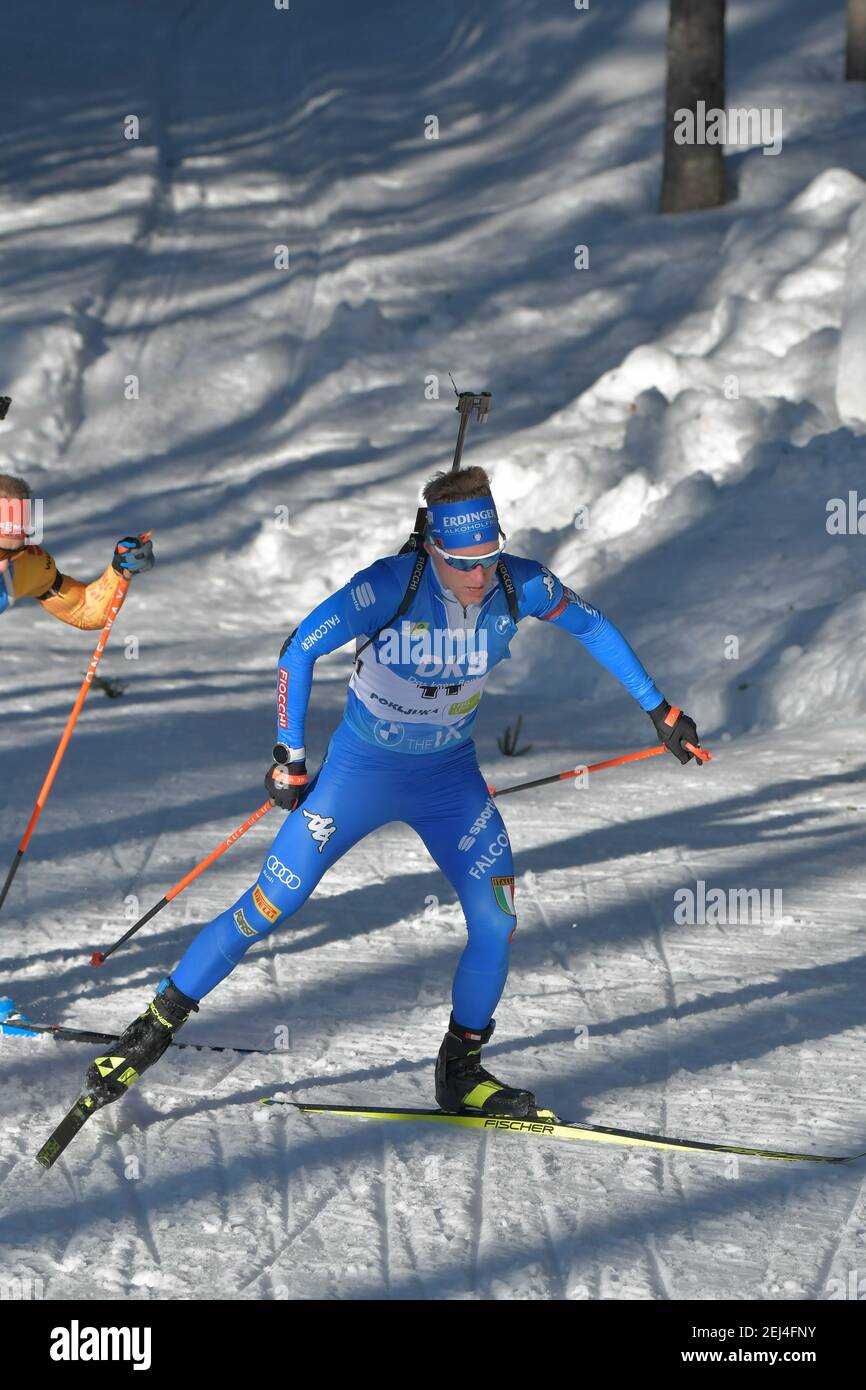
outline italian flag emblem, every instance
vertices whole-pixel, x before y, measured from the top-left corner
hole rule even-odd
[[[514,905],[514,876],[493,876],[490,880],[497,903],[501,909],[509,915],[516,916]]]

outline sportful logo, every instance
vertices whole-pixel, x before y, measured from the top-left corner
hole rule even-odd
[[[332,816],[323,816],[319,814],[302,808],[302,812],[307,821],[307,827],[314,841],[318,844],[319,852],[323,851],[330,838],[335,832],[337,827]]]
[[[302,649],[306,650],[312,645],[323,637],[327,632],[340,623],[339,615],[331,615],[321,624],[306,637],[301,642]]]
[[[50,1359],[57,1361],[132,1361],[134,1370],[148,1370],[151,1366],[151,1346],[152,1330],[148,1327],[108,1327],[80,1326],[79,1320],[73,1319],[69,1327],[54,1327],[51,1333]]]
[[[437,628],[417,630],[414,625],[405,620],[401,623],[399,633],[393,628],[382,629],[382,643],[377,649],[377,659],[381,665],[412,666],[415,674],[422,677],[437,674],[459,678],[487,673],[488,665],[488,634],[486,629],[457,630]]]
[[[280,728],[287,728],[287,695],[289,680],[289,674],[281,665],[279,669],[278,690],[278,723]]]
[[[369,582],[365,581],[364,583],[350,590],[351,594],[356,610],[360,610],[371,605],[375,600],[375,593],[373,587]]]
[[[274,855],[270,855],[266,863],[267,870],[289,888],[295,890],[299,888],[301,883],[300,877],[286,866]]]
[[[475,842],[477,836],[485,827],[495,813],[496,809],[492,798],[488,797],[482,810],[467,832],[458,843],[458,848],[463,851],[468,850]]]

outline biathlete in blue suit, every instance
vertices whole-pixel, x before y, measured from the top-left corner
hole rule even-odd
[[[471,733],[486,681],[496,663],[510,658],[509,646],[522,619],[531,616],[567,631],[619,680],[652,719],[660,738],[683,764],[693,757],[684,744],[699,744],[694,721],[670,707],[618,629],[540,563],[505,552],[487,473],[477,467],[438,475],[426,486],[427,532],[423,548],[378,560],[308,614],[282,647],[277,670],[277,740],[265,784],[274,802],[291,812],[276,836],[255,883],[198,934],[147,1010],[127,1028],[109,1058],[97,1059],[87,1074],[86,1090],[100,1106],[116,1099],[160,1056],[191,1012],[236,966],[251,947],[295,916],[327,870],[359,840],[391,821],[412,825],[459,896],[469,935],[454,976],[451,1019],[435,1067],[436,1102],[444,1110],[524,1117],[538,1114],[533,1093],[502,1084],[481,1066],[481,1046],[489,1039],[508,970],[509,947],[516,927],[513,861],[508,833],[479,768]],[[311,782],[306,775],[304,729],[315,660],[354,639],[357,654],[343,717]]]

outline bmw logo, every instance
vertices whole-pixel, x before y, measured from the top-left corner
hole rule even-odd
[[[383,743],[393,745],[399,743],[404,737],[404,726],[400,723],[384,720],[380,720],[376,723],[374,732],[377,739]]]

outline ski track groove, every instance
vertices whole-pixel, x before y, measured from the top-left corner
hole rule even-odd
[[[116,1175],[120,1183],[126,1183],[129,1193],[128,1206],[141,1233],[141,1238],[158,1269],[162,1270],[162,1265],[158,1245],[138,1189],[139,1178],[128,1178],[122,1171]],[[121,1164],[123,1168],[126,1156],[123,1151],[123,1145],[119,1141],[118,1149]],[[141,1166],[147,1171],[148,1155],[148,1147],[145,1140],[145,1151]]]
[[[838,1233],[832,1240],[831,1246],[821,1263],[810,1292],[803,1296],[810,1301],[821,1301],[821,1293],[826,1290],[827,1284],[831,1269],[849,1229],[853,1218],[858,1209],[861,1195],[866,1184],[866,1174],[857,1186],[845,1220]]]
[[[72,1197],[73,1204],[70,1210],[70,1224],[58,1232],[60,1239],[60,1247],[59,1252],[54,1258],[55,1265],[61,1265],[74,1241],[81,1234],[81,1224],[76,1214],[80,1200],[80,1186],[64,1155],[59,1159],[56,1167],[62,1174]]]
[[[598,963],[594,962],[594,976],[595,984],[592,993],[601,1006],[607,1018],[612,1021],[617,1015],[618,1006],[614,1003],[610,986],[606,982],[606,977]],[[592,1262],[592,1279],[594,1286],[594,1297],[597,1301],[602,1298],[604,1275],[602,1254],[596,1246],[589,1252]],[[581,880],[583,900],[583,912],[585,919],[590,919],[595,909],[595,879],[588,873]],[[585,990],[580,990],[585,1010],[584,1021],[589,1033],[590,1045],[592,1040],[592,1030],[598,1020],[597,1011],[590,1003]]]
[[[470,1262],[472,1281],[472,1292],[478,1297],[479,1271],[479,1262],[485,1212],[484,1187],[485,1171],[488,1159],[489,1135],[484,1129],[481,1133],[480,1151],[472,1213],[471,1257]]]
[[[332,1202],[340,1196],[341,1188],[335,1186],[317,1202],[313,1210],[303,1221],[301,1225],[280,1247],[275,1254],[267,1256],[247,1278],[236,1286],[236,1292],[240,1293],[265,1276],[273,1281],[272,1271],[275,1265],[287,1255],[306,1232],[313,1225]]]
[[[647,1254],[646,1261],[650,1277],[650,1282],[658,1301],[671,1301],[677,1299],[667,1267],[659,1252],[655,1236],[648,1228],[644,1217],[641,1202],[634,1203],[636,1222],[643,1233],[644,1244]],[[667,1155],[657,1154],[652,1165],[655,1171],[657,1184],[660,1194],[664,1192],[667,1167]]]
[[[400,1231],[406,1255],[410,1264],[418,1286],[423,1289],[423,1278],[419,1267],[411,1225],[411,1216],[398,1210],[396,1223]],[[392,1147],[391,1155],[392,1161],[392,1177],[395,1168],[399,1163],[400,1179],[400,1185],[403,1186],[406,1180],[406,1165],[402,1157],[398,1157],[396,1148]]]
[[[667,983],[664,991],[667,1008],[665,1027],[665,1043],[667,1059],[667,1072],[661,1097],[660,1129],[663,1134],[670,1133],[668,1088],[670,1077],[670,1036],[678,1017],[679,1005],[673,971],[664,941],[662,924],[658,921],[643,883],[640,879],[638,884],[653,926],[652,940],[664,969]],[[693,1230],[687,1198],[671,1155],[660,1154],[655,1170],[659,1195],[664,1196],[666,1188],[673,1188],[682,1210],[684,1220],[693,1238]],[[676,1298],[670,1286],[670,1277],[654,1240],[647,1233],[645,1237],[656,1284],[662,1291],[665,1301]],[[679,863],[688,874],[692,872],[683,860]]]
[[[392,1266],[391,1245],[391,1189],[392,1185],[389,1162],[389,1142],[383,1126],[382,1141],[382,1171],[376,1186],[376,1206],[379,1212],[380,1254],[385,1297],[389,1297],[391,1292],[391,1270]]]
[[[139,262],[153,237],[163,209],[168,201],[167,174],[169,163],[167,156],[167,127],[161,107],[165,100],[165,65],[162,61],[166,52],[172,52],[180,28],[199,5],[200,0],[190,0],[173,21],[159,48],[159,53],[154,63],[155,79],[153,83],[154,102],[151,114],[157,152],[153,189],[150,199],[142,209],[138,227],[127,243],[117,250],[103,280],[102,287],[90,297],[82,313],[97,320],[105,337],[113,331],[109,319],[112,305],[121,286],[126,284],[125,274],[127,267]],[[81,359],[75,388],[76,398],[72,412],[72,427],[61,443],[57,458],[62,459],[68,454],[82,432],[86,421],[85,400],[85,378],[96,357],[92,352]]]
[[[213,1154],[216,1160],[216,1168],[219,1184],[219,1192],[214,1194],[220,1214],[221,1228],[221,1236],[230,1227],[231,1215],[231,1199],[226,1179],[226,1155],[218,1119],[214,1114],[208,1116],[209,1142]]]
[[[169,1114],[163,1115],[155,1104],[148,1102],[151,1108],[156,1114],[158,1118],[151,1122],[161,1124],[160,1138],[163,1139],[170,1129],[182,1120],[188,1120],[196,1117],[186,1113],[173,1116]],[[222,1075],[214,1081],[208,1081],[208,1093],[212,1092],[223,1085],[233,1070],[237,1068],[243,1060],[247,1060],[247,1054],[234,1054],[233,1059],[226,1068]],[[157,1086],[164,1090],[175,1091],[187,1097],[190,1102],[200,1097],[204,1094],[188,1090],[185,1086],[171,1085],[168,1081],[162,1082],[154,1077]]]
[[[270,1272],[275,1264],[291,1251],[294,1246],[325,1210],[341,1193],[341,1185],[335,1182],[329,1191],[313,1199],[313,1210],[303,1220],[302,1224],[280,1246],[276,1253],[264,1259],[245,1281],[237,1286],[237,1291],[242,1292],[258,1279],[267,1274],[270,1278]],[[305,1176],[305,1198],[309,1189]],[[319,1138],[319,1131],[314,1130]]]
[[[585,1010],[589,1011],[589,1004],[584,990],[575,970],[569,965],[566,953],[562,949],[551,924],[537,887],[534,873],[531,879],[527,880],[525,874],[521,882],[521,887],[528,893],[535,903],[539,916],[548,936],[553,956],[573,985],[583,1004]]]
[[[780,1233],[787,1228],[789,1210],[792,1204],[792,1196],[790,1184],[784,1191],[779,1219],[775,1222],[772,1238],[767,1240],[764,1269],[759,1286],[763,1296],[770,1298],[766,1291],[771,1278],[777,1275],[779,1268],[779,1253],[781,1248]],[[739,1158],[736,1158],[736,1174],[739,1179]],[[782,1261],[783,1266],[785,1257],[783,1254]]]
[[[545,1179],[553,1179],[551,1185],[555,1193],[558,1186],[554,1169],[555,1163],[553,1154],[544,1154],[530,1145],[528,1155],[529,1166],[535,1176],[540,1199],[538,1208],[542,1233],[548,1256],[551,1272],[550,1282],[554,1290],[551,1297],[558,1301],[568,1301],[567,1279],[562,1269],[558,1252],[551,1225],[550,1216],[551,1205],[542,1196],[546,1189]]]

